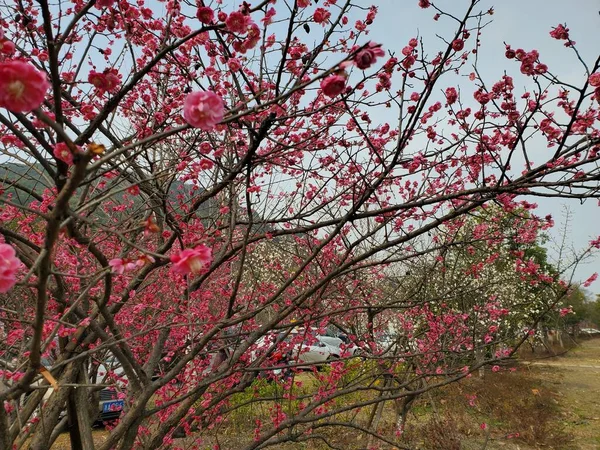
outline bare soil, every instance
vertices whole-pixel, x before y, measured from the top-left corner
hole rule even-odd
[[[572,448],[584,450],[595,450],[600,449],[600,337],[581,342],[579,346],[573,349],[563,356],[530,363],[532,374],[542,379],[546,385],[550,388],[556,397],[561,413],[557,420],[567,430],[573,435]]]

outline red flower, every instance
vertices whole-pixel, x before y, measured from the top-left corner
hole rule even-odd
[[[359,69],[364,70],[368,68],[375,63],[376,59],[385,55],[385,53],[379,44],[376,44],[372,42],[369,42],[366,47],[359,51],[354,57],[354,62]]]
[[[568,40],[569,38],[569,29],[564,27],[562,24],[560,24],[556,27],[549,33],[552,38],[559,40]]]
[[[7,55],[12,55],[15,51],[15,46],[13,42],[12,41],[1,38],[0,39],[0,53]]]
[[[137,266],[136,262],[125,258],[124,259],[118,258],[114,258],[116,259],[111,259],[108,263],[111,268],[112,268],[112,272],[121,275],[126,271],[130,271],[135,270]]]
[[[183,115],[185,120],[192,126],[207,131],[211,130],[223,119],[224,113],[224,105],[221,97],[213,92],[207,91],[191,92],[186,98],[184,102],[184,110]]]
[[[16,253],[14,249],[10,244],[0,243],[0,293],[7,293],[16,283],[16,274],[21,266],[20,260],[16,257]]]
[[[594,87],[600,87],[600,72],[596,72],[596,73],[591,74],[589,78],[589,84]]]
[[[182,274],[186,274],[191,273],[196,274],[201,272],[205,267],[209,265],[212,258],[212,250],[203,244],[201,244],[192,249],[186,249],[176,255],[171,256],[171,261],[173,264],[173,271]]]
[[[225,25],[230,32],[235,33],[243,34],[247,33],[248,29],[252,22],[250,16],[246,15],[239,11],[235,11],[230,14],[225,21]]]
[[[342,75],[331,75],[321,81],[320,86],[326,96],[330,97],[334,97],[340,94],[345,90],[346,84],[346,77]]]
[[[455,51],[459,51],[463,49],[464,47],[464,41],[461,39],[455,39],[452,43],[452,47]]]
[[[53,154],[57,159],[62,161],[69,166],[73,164],[73,154],[65,142],[58,142],[54,147]]]
[[[201,23],[208,24],[212,23],[214,19],[214,11],[209,7],[199,7],[197,11],[196,16],[200,21]]]
[[[202,170],[209,170],[213,168],[214,167],[214,163],[211,160],[204,158],[200,160],[199,165]]]
[[[96,0],[95,4],[96,8],[101,9],[107,7],[112,7],[113,3],[114,5],[115,0]]]
[[[453,87],[450,87],[446,89],[445,93],[448,105],[454,104],[457,100],[458,96],[457,90]]]
[[[313,16],[313,20],[315,23],[322,24],[324,25],[327,21],[330,18],[331,14],[330,12],[323,8],[317,8],[314,13]]]
[[[14,112],[28,112],[37,108],[42,104],[46,93],[50,85],[43,73],[39,71],[31,64],[21,61],[14,60],[0,63],[0,106]]]
[[[88,76],[88,81],[101,92],[115,92],[118,88],[120,84],[120,77],[118,71],[115,69],[108,69],[101,73],[93,71],[91,71]]]

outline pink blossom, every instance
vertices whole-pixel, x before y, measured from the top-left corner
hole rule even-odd
[[[459,51],[463,49],[464,47],[464,41],[461,39],[456,39],[451,43],[452,47],[455,51]]]
[[[66,143],[62,142],[58,142],[54,147],[53,154],[57,159],[62,161],[69,166],[73,164],[73,155]]]
[[[494,365],[492,368],[492,372],[496,372],[495,373],[500,371],[500,367],[498,365]]]
[[[593,282],[597,280],[598,276],[598,273],[594,273],[583,283],[583,287],[589,287]]]
[[[93,85],[101,92],[115,92],[118,88],[120,84],[120,75],[116,69],[108,69],[101,73],[93,71],[90,72],[88,76],[88,81]]]
[[[96,8],[100,9],[105,8],[112,7],[115,1],[116,0],[96,0],[95,5]]]
[[[199,165],[202,170],[209,170],[213,168],[214,167],[214,163],[210,160],[206,158],[204,158],[199,161]]]
[[[209,154],[213,149],[213,147],[211,143],[206,141],[204,142],[202,142],[199,147],[200,153],[204,155]]]
[[[600,87],[600,72],[596,72],[596,73],[591,74],[589,78],[589,84],[594,87]]]
[[[13,42],[12,41],[1,38],[0,39],[0,53],[7,55],[12,55],[15,51],[15,46]]]
[[[313,21],[316,23],[325,25],[325,24],[329,18],[330,18],[331,14],[330,12],[323,8],[317,8],[314,13],[313,16]]]
[[[16,253],[14,249],[10,244],[0,243],[0,293],[7,293],[16,283],[16,274],[21,266],[20,260],[16,257]]]
[[[567,308],[561,308],[559,311],[560,317],[564,317],[569,314],[573,312],[571,307]]]
[[[203,244],[201,244],[192,249],[190,248],[184,250],[178,254],[171,256],[171,261],[173,264],[173,271],[182,274],[186,274],[190,273],[197,274],[201,272],[204,268],[210,264],[212,257],[212,250]]]
[[[210,24],[213,22],[214,18],[214,12],[212,8],[202,6],[198,8],[196,15],[200,22],[204,24]]]
[[[45,74],[39,71],[31,64],[21,61],[14,60],[0,63],[0,106],[15,112],[28,112],[37,108],[42,104],[46,93],[50,85],[46,78]]]
[[[137,266],[136,262],[125,258],[121,259],[122,258],[116,258],[110,260],[108,264],[112,268],[112,272],[118,274],[122,274],[126,271],[130,271],[135,270]]]
[[[452,87],[450,87],[446,89],[445,93],[448,105],[454,104],[457,101],[458,95],[456,88]]]
[[[225,21],[225,24],[228,30],[233,33],[245,34],[248,30],[249,26],[251,25],[252,21],[250,16],[246,15],[239,11],[235,11],[230,14]]]
[[[334,74],[327,77],[321,81],[320,86],[324,94],[329,97],[334,97],[342,93],[346,86],[346,77],[338,74]]]
[[[207,131],[214,129],[217,124],[224,118],[224,105],[221,97],[213,92],[207,91],[197,91],[189,94],[185,99],[183,117],[192,126]]]
[[[364,70],[368,68],[375,63],[376,59],[379,57],[385,56],[385,53],[379,44],[375,44],[374,42],[369,42],[366,47],[359,51],[354,57],[354,62],[359,69]]]
[[[429,8],[431,5],[430,1],[428,0],[419,0],[419,6],[424,9]]]
[[[237,58],[230,58],[227,62],[227,64],[229,68],[232,72],[235,72],[239,71],[242,67],[242,65],[239,59]]]
[[[310,0],[297,0],[297,6],[300,8],[305,8],[309,6],[310,4]]]
[[[569,38],[569,29],[564,27],[562,24],[560,24],[549,33],[552,38],[559,40],[568,40]]]

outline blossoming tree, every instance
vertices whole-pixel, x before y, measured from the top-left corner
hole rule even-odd
[[[463,11],[444,11],[428,0],[418,1],[423,13],[455,27],[441,45],[415,37],[399,48],[385,48],[367,37],[378,10],[350,0],[271,0],[244,2],[105,0],[3,2],[0,23],[0,237],[0,449],[48,448],[62,430],[69,430],[73,448],[167,448],[181,435],[187,447],[219,446],[219,432],[239,411],[257,404],[265,407],[236,445],[250,450],[315,439],[335,447],[339,428],[351,431],[365,449],[380,442],[398,446],[401,423],[390,433],[377,428],[385,402],[407,402],[420,392],[461,379],[477,368],[509,355],[512,350],[478,359],[474,354],[504,332],[479,325],[476,311],[452,309],[438,296],[419,298],[395,295],[391,274],[426,253],[444,263],[446,247],[461,243],[451,228],[465,216],[492,203],[508,214],[524,207],[533,211],[509,236],[491,234],[493,227],[479,230],[482,242],[526,241],[548,224],[530,203],[534,197],[598,198],[600,60],[582,61],[580,85],[560,81],[536,50],[506,48],[506,75],[495,81],[480,78],[477,64],[484,24],[494,12],[481,0],[472,0]],[[97,390],[107,386],[117,390],[125,407],[102,443],[94,442],[90,426],[97,416]],[[301,361],[302,348],[332,326],[350,339],[334,360],[322,365]],[[496,324],[504,313],[490,286],[477,311]],[[547,281],[553,276],[522,256],[514,274]],[[275,403],[261,379],[284,368],[284,375],[274,377],[285,388]],[[567,28],[559,24],[549,35],[577,52]],[[402,344],[390,356],[380,336],[393,331]],[[99,385],[92,382],[109,357],[118,361],[119,370],[109,370]],[[530,90],[518,91],[512,73],[529,81]],[[309,384],[298,373],[308,368],[315,376]],[[458,87],[456,75],[468,75],[468,84]],[[467,268],[475,277],[480,261]],[[353,358],[355,346],[364,359]]]

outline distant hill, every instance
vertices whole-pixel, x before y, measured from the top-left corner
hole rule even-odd
[[[36,200],[35,195],[41,196],[44,190],[53,186],[53,180],[49,179],[48,175],[40,164],[29,165],[14,163],[0,163],[0,189],[4,191],[3,196],[11,194],[13,203],[25,206]],[[170,185],[167,200],[168,205],[176,212],[182,212],[177,197],[182,194],[192,200],[203,191],[193,189],[193,185],[176,180]],[[200,218],[219,217],[219,206],[214,198],[205,202],[196,213]],[[117,191],[108,198],[118,204],[123,203],[126,195],[125,188],[129,185],[125,180],[113,187]],[[254,233],[262,234],[273,228],[263,223],[261,217],[255,211],[254,216],[257,222],[254,226]],[[134,202],[134,210],[139,209],[135,206],[141,207],[141,197],[131,196],[127,197]],[[24,189],[15,188],[16,183]],[[96,214],[103,214],[97,210]],[[99,179],[93,183],[99,183]]]

